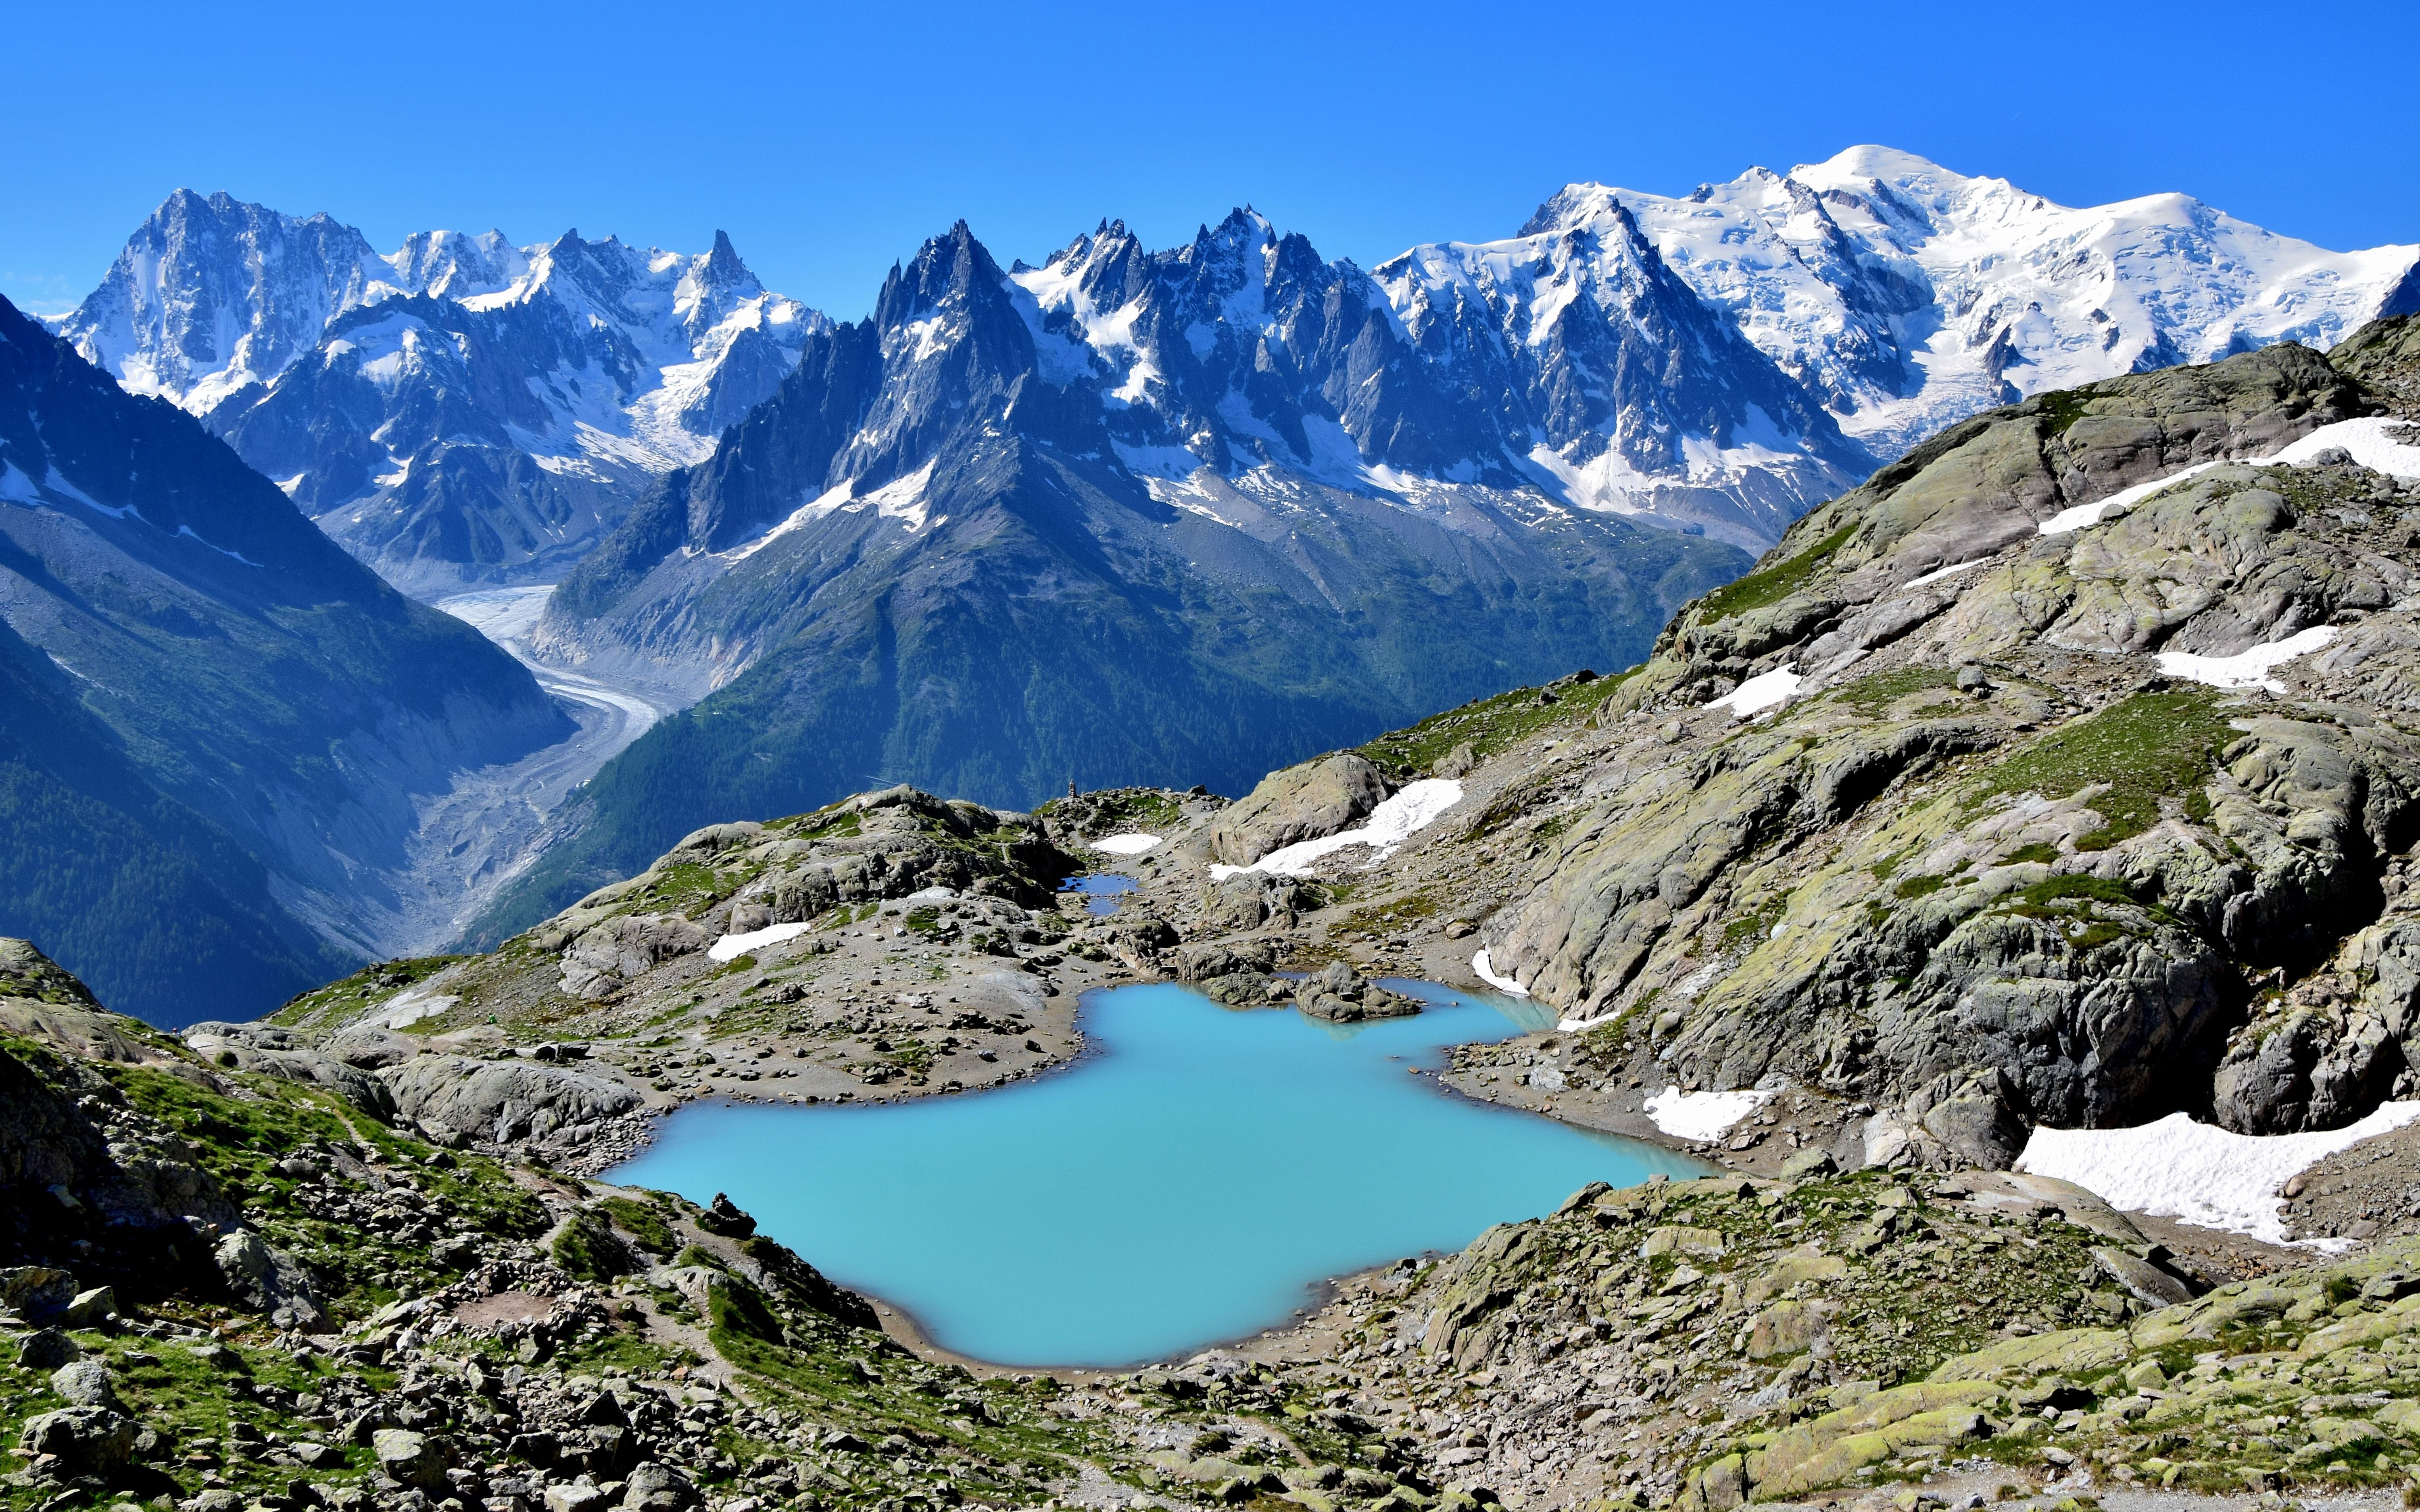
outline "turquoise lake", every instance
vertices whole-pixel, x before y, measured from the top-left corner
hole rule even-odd
[[[884,1105],[691,1104],[669,1119],[651,1148],[610,1174],[613,1180],[674,1190],[701,1203],[724,1191],[773,1235],[840,1282],[903,1309],[943,1349],[1016,1366],[1124,1365],[1177,1356],[1288,1322],[1327,1279],[1419,1253],[1458,1249],[1493,1224],[1543,1214],[1592,1179],[1623,1185],[1701,1167],[1659,1148],[1465,1099],[1409,1071],[1438,1066],[1445,1047],[1545,1026],[1542,1010],[1418,981],[1388,983],[1432,1005],[1419,1016],[1348,1026],[1308,1020],[1291,1009],[1232,1011],[1179,985],[1131,986],[1087,995],[1079,1013],[1089,1050],[1066,1071],[999,1089]]]

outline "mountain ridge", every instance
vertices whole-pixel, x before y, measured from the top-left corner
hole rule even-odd
[[[200,416],[357,555],[413,593],[538,579],[582,555],[659,474],[693,462],[778,379],[820,316],[762,288],[721,232],[706,254],[682,255],[565,235],[521,248],[497,233],[415,232],[389,255],[324,213],[299,220],[233,199],[178,190],[138,229],[98,289],[58,325],[61,334],[135,392],[160,393]]]

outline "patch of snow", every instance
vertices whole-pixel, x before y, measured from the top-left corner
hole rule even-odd
[[[809,931],[813,926],[805,922],[775,923],[760,930],[723,935],[707,949],[709,959],[719,963],[727,963],[755,949],[786,941]]]
[[[2420,478],[2420,445],[2405,438],[2420,438],[2420,426],[2387,417],[2369,417],[2326,424],[2266,457],[2234,459],[2242,465],[2309,465],[2321,451],[2339,447],[2364,467],[2406,478]],[[2212,461],[2194,465],[2161,478],[2127,488],[2094,503],[2072,506],[2055,515],[2039,526],[2041,535],[2065,534],[2098,523],[2109,513],[2128,508],[2176,484],[2227,462]]]
[[[458,995],[435,994],[427,991],[425,985],[415,985],[405,989],[387,1000],[367,1022],[381,1024],[384,1027],[399,1030],[418,1022],[441,1016],[459,1001]]]
[[[2109,513],[2125,509],[2193,476],[2223,464],[2213,461],[2195,465],[2149,482],[2131,486],[2094,502],[2071,506],[2058,512],[2040,525],[2039,532],[2043,535],[2056,535],[2072,532],[2099,523]]]
[[[2368,417],[2328,424],[2280,450],[2271,461],[2306,466],[2319,451],[2332,447],[2341,448],[2365,468],[2410,479],[2420,478],[2420,425],[2388,417]]]
[[[1925,585],[1955,575],[1983,564],[1992,559],[1988,558],[1976,559],[1933,570],[1910,580],[1905,586],[1911,588]]]
[[[1112,835],[1085,842],[1092,849],[1117,856],[1133,856],[1142,854],[1156,848],[1163,842],[1161,837],[1140,832],[1131,832]]]
[[[1644,1101],[1643,1109],[1660,1131],[1675,1138],[1693,1141],[1710,1141],[1717,1138],[1773,1097],[1775,1092],[1751,1089],[1725,1091],[1683,1092],[1677,1085],[1668,1085],[1666,1091]]]
[[[1780,705],[1795,695],[1804,680],[1792,664],[1747,679],[1731,692],[1708,702],[1706,708],[1730,707],[1737,717],[1746,718]]]
[[[2160,652],[2155,658],[2163,673],[2222,688],[2259,687],[2273,692],[2285,693],[2284,686],[2267,675],[2276,666],[2322,648],[2336,636],[2334,627],[2314,625],[2279,641],[2252,647],[2232,656],[2206,656],[2185,652]]]
[[[1462,783],[1451,779],[1430,779],[1414,781],[1376,806],[1363,825],[1342,832],[1285,846],[1246,866],[1214,864],[1210,869],[1215,881],[1250,871],[1298,876],[1309,874],[1311,865],[1328,854],[1356,846],[1369,846],[1377,852],[1369,864],[1381,862],[1414,833],[1451,808],[1463,796]]]
[[[2420,1119],[2420,1102],[2386,1103],[2366,1118],[2343,1129],[2269,1136],[2243,1136],[2178,1113],[2152,1123],[2130,1129],[2035,1130],[2014,1168],[2083,1185],[2119,1209],[2250,1236],[2281,1245],[2289,1242],[2280,1213],[2280,1188],[2292,1175],[2355,1144]]]
[[[1490,950],[1482,947],[1474,955],[1471,964],[1474,972],[1482,981],[1498,990],[1518,996],[1528,996],[1528,990],[1515,979],[1508,975],[1499,975],[1494,970]]]

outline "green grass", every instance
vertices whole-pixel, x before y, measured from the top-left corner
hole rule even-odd
[[[676,1248],[676,1241],[664,1214],[655,1208],[628,1197],[610,1196],[600,1200],[597,1205],[611,1220],[615,1227],[644,1248],[658,1255],[668,1256]]]
[[[1916,692],[1955,687],[1955,669],[1933,667],[1910,667],[1856,679],[1838,688],[1831,697],[1869,716],[1878,715],[1899,700]]]
[[[2236,737],[2214,692],[2196,688],[2141,693],[2043,736],[1981,774],[1968,797],[1975,804],[1993,795],[2033,793],[2062,799],[2098,782],[2109,787],[2090,800],[2104,824],[2077,841],[2078,850],[2105,850],[2158,824],[2163,798],[2186,798],[2189,817],[2207,813],[2205,788],[2220,750]]]
[[[1399,775],[1422,774],[1466,741],[1481,760],[1558,722],[1583,722],[1640,669],[1634,668],[1609,677],[1584,671],[1558,681],[1545,688],[1523,687],[1467,703],[1380,736],[1356,750],[1379,767]],[[1542,691],[1552,696],[1553,702],[1541,702]]]
[[[1697,601],[1697,617],[1709,625],[1779,602],[1800,589],[1818,568],[1852,538],[1858,527],[1854,522],[1841,527],[1806,551],[1742,578]]]

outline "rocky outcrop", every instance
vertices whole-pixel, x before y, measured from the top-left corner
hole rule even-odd
[[[489,1061],[449,1055],[426,1055],[380,1073],[392,1094],[396,1111],[445,1145],[467,1141],[543,1150],[572,1149],[596,1137],[602,1125],[640,1111],[642,1096],[625,1081],[567,1066],[515,1059]]]
[[[636,878],[598,890],[533,933],[543,949],[562,951],[562,990],[579,997],[606,998],[654,970],[702,950],[722,933],[746,933],[771,925],[810,920],[837,908],[939,890],[1040,903],[1080,864],[1049,841],[1044,826],[1027,815],[1002,813],[976,804],[943,800],[903,785],[849,798],[816,812],[768,825],[728,823],[700,828]],[[694,879],[701,869],[715,879],[701,897]],[[677,900],[678,910],[649,906]]]
[[[1691,1086],[1745,1088],[1774,1074],[1884,1104],[1868,1143],[1900,1160],[2006,1165],[2034,1125],[2131,1124],[2180,1107],[2211,1107],[2233,1127],[2267,1132],[2349,1122],[2399,1084],[2412,997],[2398,923],[2376,919],[2420,825],[2420,744],[2399,721],[2420,703],[2420,635],[2401,608],[2420,587],[2420,553],[2405,518],[2420,489],[2336,455],[2286,467],[2239,464],[2379,402],[2313,351],[2283,348],[2041,397],[1957,426],[1804,521],[1757,573],[1690,606],[1605,710],[1614,728],[1582,801],[1559,806],[1521,898],[1485,925],[1494,968]],[[2170,678],[2153,653],[2219,659],[2306,632],[2301,654],[2226,688]],[[2192,466],[2203,470],[2080,528],[2041,533],[2054,516]],[[1796,685],[1745,722],[1707,702],[1756,677]],[[2242,1028],[2265,982],[2276,1000]]]
[[[218,1066],[276,1076],[299,1084],[324,1088],[381,1123],[393,1119],[396,1108],[385,1085],[367,1070],[322,1051],[304,1036],[271,1024],[205,1022],[185,1028],[182,1038],[204,1059]]]
[[[1249,795],[1221,811],[1207,834],[1208,859],[1225,864],[1249,865],[1269,853],[1297,841],[1337,833],[1363,818],[1389,795],[1384,775],[1367,759],[1354,752],[1342,752],[1270,774]]]

